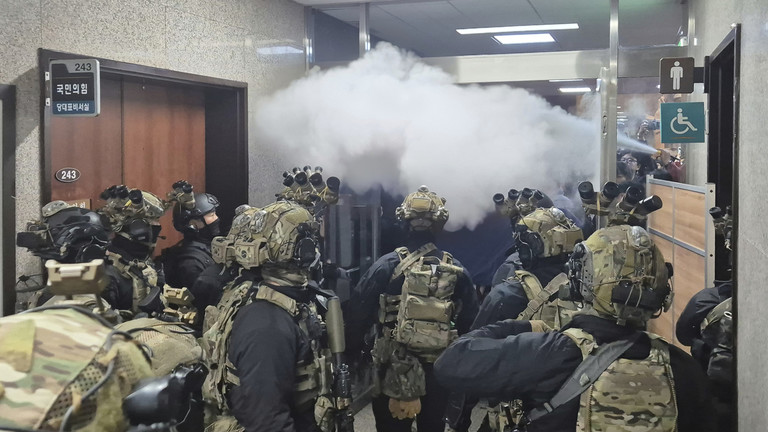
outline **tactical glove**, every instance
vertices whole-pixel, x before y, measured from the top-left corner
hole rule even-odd
[[[547,325],[544,321],[540,320],[532,320],[530,321],[529,321],[531,326],[532,332],[540,332],[544,333],[551,332],[553,329]]]
[[[389,400],[389,409],[393,417],[402,420],[408,418],[415,418],[417,414],[421,411],[421,405],[420,398],[408,401],[404,401],[391,398]]]

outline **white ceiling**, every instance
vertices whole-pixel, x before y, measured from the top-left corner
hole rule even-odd
[[[394,0],[371,1],[369,24],[372,36],[410,50],[424,57],[596,49],[607,48],[609,43],[609,0],[447,0],[405,2]],[[640,46],[676,44],[678,28],[687,20],[685,0],[620,0],[620,46]],[[516,45],[502,45],[495,42],[491,34],[479,35],[460,35],[454,31],[458,28],[565,23],[578,22],[579,30],[551,31],[556,43]],[[315,7],[325,13],[354,27],[358,26],[359,10],[352,0],[296,0],[302,4]]]

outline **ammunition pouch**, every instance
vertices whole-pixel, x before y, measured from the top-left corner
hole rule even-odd
[[[425,387],[425,374],[422,366],[418,358],[406,350],[404,346],[385,335],[376,340],[372,353],[374,364],[378,370],[374,375],[375,394],[382,394],[394,399],[403,400],[413,400],[426,394]]]
[[[335,419],[336,409],[333,402],[328,396],[322,395],[317,398],[314,407],[314,417],[317,425],[321,432],[333,432],[335,429]]]

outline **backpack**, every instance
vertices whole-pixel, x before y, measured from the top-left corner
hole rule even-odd
[[[129,426],[122,409],[123,400],[141,379],[154,376],[150,366],[138,344],[115,332],[99,319],[92,317],[81,309],[49,309],[4,317],[0,321],[0,368],[4,371],[0,376],[0,428],[59,430],[62,422],[68,417],[66,430],[93,432],[118,432],[126,430]]]
[[[444,251],[442,258],[426,255],[437,248],[430,242],[412,253],[405,247],[395,249],[401,260],[393,274],[391,280],[397,279],[400,275],[404,276],[393,336],[394,341],[401,344],[425,361],[432,361],[459,336],[452,326],[452,321],[458,312],[456,305],[452,300],[458,277],[463,273],[463,268],[454,265],[452,256]]]
[[[616,358],[581,395],[576,432],[600,431],[631,432],[672,432],[677,430],[677,404],[668,345],[657,335],[646,333],[651,341],[651,349],[648,357],[641,360]],[[598,346],[593,336],[581,329],[571,328],[562,333],[573,340],[581,350],[584,360],[597,350]]]

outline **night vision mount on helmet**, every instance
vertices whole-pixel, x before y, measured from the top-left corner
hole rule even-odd
[[[551,199],[545,194],[538,189],[524,188],[520,191],[513,189],[509,190],[506,197],[502,193],[498,193],[493,196],[493,201],[496,207],[497,212],[509,218],[515,224],[519,218],[532,212],[537,208],[548,208],[554,205]]]
[[[643,191],[638,187],[630,186],[625,193],[621,193],[618,185],[614,182],[606,182],[599,193],[595,191],[591,182],[586,181],[579,184],[578,190],[586,214],[601,217],[606,217],[607,221],[606,226],[620,225],[624,224],[631,225],[641,225],[645,222],[647,215],[661,208],[663,204],[662,200],[656,195],[643,198]]]
[[[341,181],[336,177],[331,176],[324,180],[322,167],[316,166],[313,171],[311,165],[306,165],[301,169],[295,166],[290,172],[286,170],[283,174],[283,184],[285,187],[281,192],[276,194],[277,200],[284,200],[293,201],[301,205],[313,214],[319,214],[324,206],[331,205],[338,203],[338,197]]]
[[[26,231],[17,233],[17,246],[27,248],[35,255],[45,259],[51,259],[66,263],[87,262],[94,259],[103,258],[109,241],[107,231],[99,215],[92,211],[67,204],[63,201],[54,201],[42,207],[42,219],[27,223]]]

